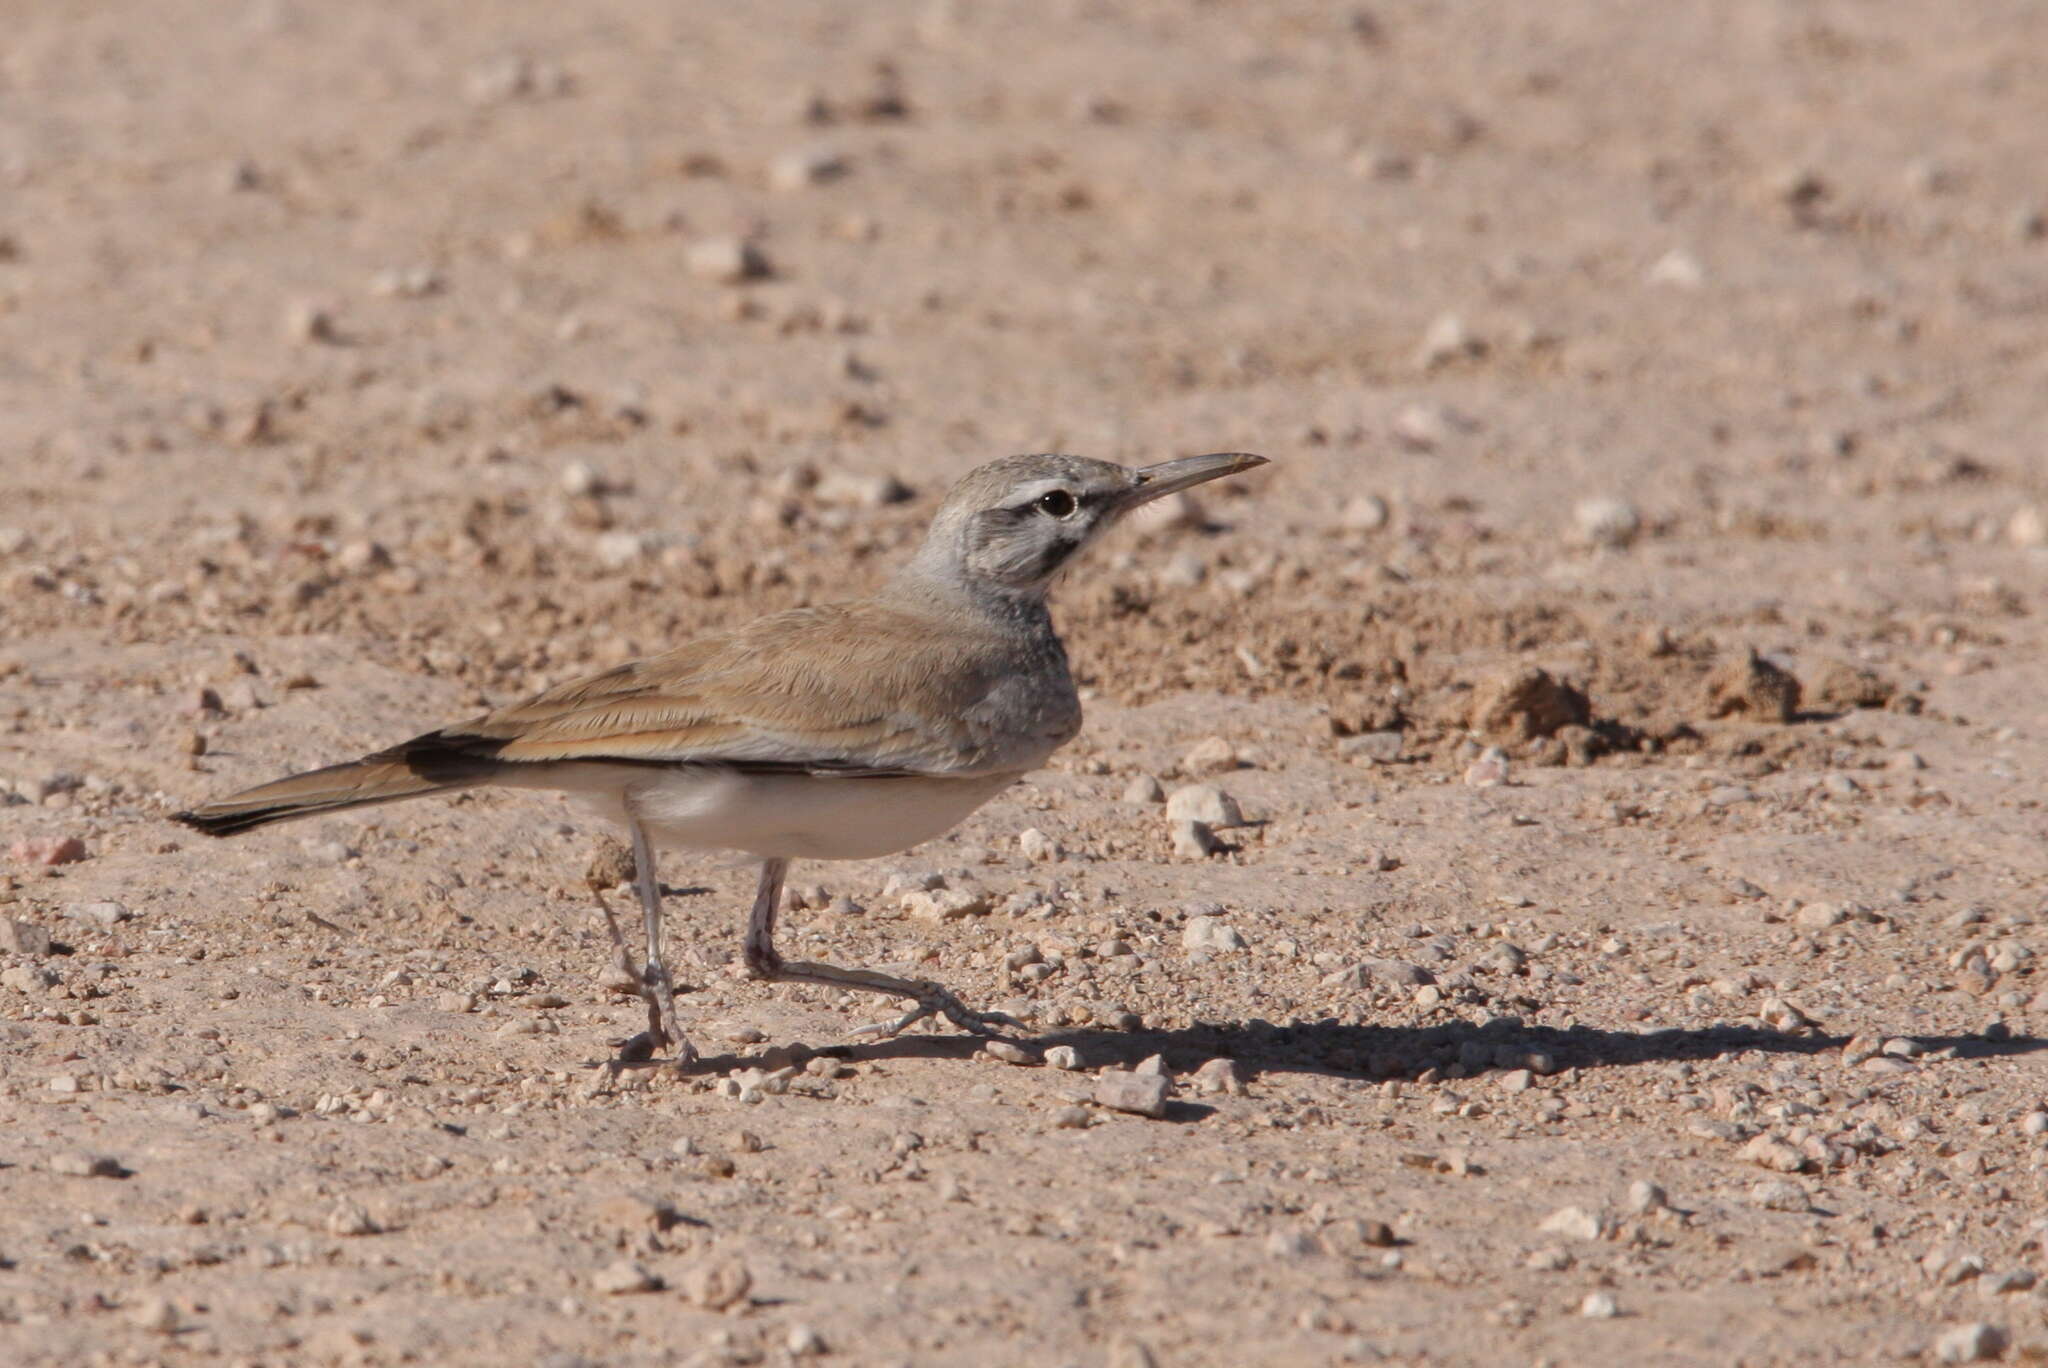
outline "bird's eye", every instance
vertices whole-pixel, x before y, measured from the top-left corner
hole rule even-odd
[[[1072,494],[1064,490],[1052,490],[1041,496],[1036,502],[1037,508],[1044,513],[1055,518],[1064,519],[1072,516],[1077,508],[1077,502]]]

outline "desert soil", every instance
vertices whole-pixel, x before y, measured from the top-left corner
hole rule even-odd
[[[2048,552],[2048,7],[2022,1],[1746,0],[1691,6],[1111,2],[709,5],[32,1],[11,6],[0,67],[0,1358],[16,1364],[1083,1365],[1810,1363],[2048,1356],[2048,978],[2043,576]],[[1244,448],[1274,462],[1101,547],[1056,604],[1091,708],[1082,739],[948,837],[885,862],[798,866],[785,947],[852,965],[906,965],[1030,1022],[1015,1063],[947,1031],[848,1044],[879,1004],[746,980],[735,956],[752,869],[679,853],[662,867],[701,1068],[597,1069],[643,1012],[606,988],[608,943],[583,875],[604,833],[553,796],[486,792],[210,842],[164,820],[200,798],[365,750],[767,609],[861,591],[903,555],[949,481],[987,457],[1050,448],[1127,461]],[[1214,854],[1195,854],[1146,781],[1210,794]],[[1159,1118],[1096,1100],[1148,1093],[1136,1065],[1172,1078]]]

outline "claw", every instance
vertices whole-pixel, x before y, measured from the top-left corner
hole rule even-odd
[[[968,1032],[985,1037],[999,1037],[998,1026],[1019,1030],[1025,1029],[1025,1023],[1003,1012],[979,1012],[969,1008],[953,994],[936,983],[925,981],[917,983],[916,1007],[895,1021],[876,1023],[853,1030],[852,1035],[872,1035],[884,1039],[893,1037],[920,1020],[941,1015]]]

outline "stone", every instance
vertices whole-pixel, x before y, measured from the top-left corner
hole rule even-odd
[[[55,866],[78,862],[87,858],[87,849],[77,836],[21,838],[8,847],[8,859],[18,863],[43,866]]]
[[[1121,801],[1133,804],[1150,804],[1163,803],[1166,796],[1162,786],[1156,778],[1148,775],[1141,775],[1132,779],[1120,795]]]
[[[1353,497],[1344,504],[1339,515],[1340,527],[1357,531],[1378,531],[1386,527],[1390,519],[1390,509],[1385,499],[1372,493]]]
[[[2001,1357],[2008,1347],[2009,1337],[2003,1328],[1982,1321],[1951,1326],[1935,1339],[1934,1356],[1939,1363],[1957,1364],[1991,1360]]]
[[[917,920],[941,923],[987,914],[990,908],[987,896],[961,889],[942,888],[929,891],[912,891],[903,896],[902,905],[907,914]]]
[[[1212,736],[1201,741],[1182,758],[1181,768],[1184,773],[1193,776],[1201,776],[1227,772],[1240,767],[1240,759],[1235,747],[1225,738]],[[1198,813],[1188,814],[1199,820],[1210,821],[1212,826],[1220,823]]]
[[[782,153],[771,162],[768,171],[769,182],[774,188],[784,191],[794,191],[829,182],[845,175],[849,169],[847,160],[836,151],[826,148],[804,148]]]
[[[111,930],[120,923],[129,920],[131,915],[129,908],[117,901],[102,901],[75,905],[67,909],[67,916],[103,930]]]
[[[872,509],[909,501],[915,493],[894,476],[886,473],[864,473],[852,471],[834,471],[823,476],[812,491],[813,497],[826,505]]]
[[[1761,1167],[1785,1173],[1798,1173],[1807,1166],[1808,1160],[1799,1148],[1784,1140],[1768,1134],[1761,1134],[1749,1141],[1740,1152],[1741,1159]]]
[[[1108,1071],[1098,1077],[1093,1095],[1095,1103],[1111,1109],[1158,1119],[1165,1115],[1167,1098],[1170,1090],[1170,1080],[1160,1075]]]
[[[1607,1229],[1607,1221],[1601,1216],[1580,1206],[1567,1206],[1554,1212],[1542,1222],[1539,1228],[1542,1232],[1561,1235],[1569,1238],[1589,1241],[1601,1239]]]
[[[1401,758],[1404,741],[1403,733],[1396,731],[1375,731],[1342,738],[1337,743],[1338,754],[1346,759],[1361,760],[1374,764],[1392,764]]]
[[[1419,965],[1391,959],[1374,959],[1362,962],[1357,968],[1358,973],[1367,981],[1380,986],[1413,988],[1436,984],[1436,978],[1429,970]]]
[[[1247,943],[1235,928],[1212,916],[1198,916],[1189,918],[1182,931],[1182,945],[1184,949],[1218,952],[1229,952],[1246,948]]]
[[[360,1237],[379,1233],[380,1227],[360,1204],[349,1202],[341,1202],[326,1217],[325,1227],[330,1234],[342,1237]]]
[[[1199,822],[1214,831],[1245,825],[1239,804],[1228,793],[1211,784],[1192,784],[1175,789],[1167,798],[1166,813],[1169,822]]]
[[[180,1316],[174,1303],[164,1296],[147,1296],[126,1307],[126,1317],[130,1323],[146,1331],[166,1335],[174,1333],[180,1327]]]
[[[296,301],[287,308],[282,326],[287,340],[300,344],[333,343],[339,341],[339,330],[330,312],[317,304],[307,301]]]
[[[1043,1060],[1047,1066],[1060,1071],[1073,1071],[1082,1068],[1082,1060],[1078,1050],[1071,1046],[1060,1045],[1047,1048]]]
[[[46,968],[36,968],[24,965],[14,965],[0,972],[0,986],[25,994],[37,992],[56,984],[61,980],[55,972]]]
[[[1704,683],[1703,707],[1708,717],[1717,719],[1737,714],[1750,721],[1788,723],[1796,718],[1801,698],[1801,687],[1797,678],[1749,648],[1742,658],[1725,661],[1711,672]]]
[[[1803,930],[1816,931],[1828,929],[1841,924],[1847,920],[1847,915],[1839,905],[1826,902],[1817,902],[1803,905],[1793,917],[1794,924]]]
[[[51,1173],[62,1176],[119,1178],[126,1177],[128,1172],[118,1159],[109,1155],[78,1151],[63,1151],[49,1156],[46,1166]]]
[[[1464,772],[1463,781],[1467,786],[1478,788],[1502,786],[1509,782],[1511,767],[1509,756],[1502,748],[1496,746],[1487,748]]]
[[[1602,1291],[1587,1294],[1580,1306],[1580,1315],[1587,1318],[1613,1318],[1620,1315],[1618,1303],[1612,1294]]]
[[[690,1301],[708,1310],[723,1311],[742,1303],[747,1297],[752,1285],[751,1274],[745,1263],[736,1258],[725,1258],[697,1265],[686,1274],[682,1289]]]
[[[1590,724],[1591,705],[1585,693],[1538,667],[1522,665],[1490,678],[1475,689],[1468,723],[1479,736],[1506,744],[1517,744],[1554,735],[1561,727]]]
[[[1748,1193],[1749,1203],[1763,1209],[1791,1213],[1803,1213],[1812,1209],[1806,1190],[1798,1184],[1779,1179],[1775,1180],[1761,1180],[1752,1185]]]
[[[1055,862],[1063,857],[1064,852],[1058,843],[1038,828],[1026,828],[1017,838],[1020,853],[1027,859],[1035,863]]]
[[[2038,505],[2026,505],[2013,512],[2006,525],[2006,537],[2013,545],[2027,548],[2048,546],[2048,511]]]
[[[772,271],[766,256],[753,244],[741,238],[721,237],[700,240],[691,244],[686,253],[686,267],[693,276],[724,284],[738,284],[767,277]]]
[[[1654,1182],[1638,1179],[1631,1183],[1626,1195],[1626,1210],[1633,1215],[1643,1215],[1662,1210],[1668,1209],[1668,1199],[1664,1189]]]
[[[1206,1095],[1226,1094],[1241,1095],[1245,1090],[1245,1081],[1242,1071],[1235,1060],[1219,1057],[1206,1061],[1190,1075],[1189,1082],[1199,1092]]]
[[[793,1357],[807,1357],[823,1355],[829,1352],[828,1344],[816,1329],[804,1324],[791,1325],[784,1337],[784,1349]]]
[[[1053,1113],[1053,1123],[1056,1128],[1065,1129],[1085,1129],[1091,1124],[1092,1118],[1091,1114],[1086,1108],[1076,1105],[1067,1105],[1059,1108]]]
[[[606,1295],[622,1295],[652,1292],[660,1289],[663,1285],[661,1279],[640,1264],[629,1259],[622,1259],[609,1265],[592,1275],[590,1282],[593,1291]]]
[[[1206,823],[1190,820],[1174,821],[1171,827],[1171,837],[1174,854],[1180,858],[1193,859],[1205,859],[1223,847]]]
[[[1445,313],[1436,318],[1430,325],[1417,349],[1416,362],[1425,371],[1434,370],[1459,360],[1475,357],[1484,354],[1485,344],[1471,332],[1461,317],[1453,313]]]
[[[1036,1062],[1030,1052],[1022,1047],[1010,1042],[1001,1040],[987,1040],[983,1046],[983,1053],[1000,1062],[1015,1065],[1030,1065]]]
[[[1589,545],[1611,549],[1625,548],[1636,540],[1642,529],[1642,519],[1635,507],[1624,499],[1600,495],[1582,500],[1574,507],[1574,523],[1578,538]]]
[[[52,941],[48,929],[37,924],[0,918],[0,953],[9,953],[46,958],[52,951]]]

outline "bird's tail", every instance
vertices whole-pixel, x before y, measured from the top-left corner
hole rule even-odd
[[[174,813],[171,819],[212,836],[225,837],[273,823],[469,787],[475,780],[422,774],[400,754],[386,752],[355,761],[321,768],[254,787],[185,812]]]

